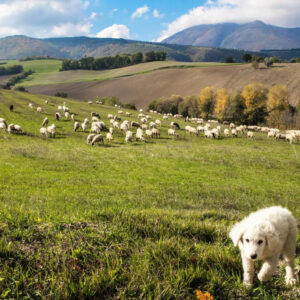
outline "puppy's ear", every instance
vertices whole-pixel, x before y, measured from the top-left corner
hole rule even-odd
[[[239,223],[236,223],[232,228],[229,234],[229,235],[233,242],[234,246],[237,246],[240,240],[243,243],[242,238],[245,230],[243,225],[240,221]]]

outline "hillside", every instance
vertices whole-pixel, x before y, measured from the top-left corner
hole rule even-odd
[[[115,128],[113,143],[94,147],[86,144],[87,132],[74,132],[72,120],[56,121],[54,115],[58,107],[64,101],[79,122],[91,117],[91,112],[99,112],[101,120],[108,124],[107,114],[117,115],[118,108],[65,99],[4,90],[0,90],[0,118],[5,118],[7,122],[21,125],[26,134],[22,135],[12,134],[0,130],[1,153],[0,158],[0,225],[2,240],[0,245],[1,261],[0,293],[2,298],[57,299],[196,299],[196,289],[209,293],[216,299],[299,299],[299,286],[286,287],[284,280],[285,272],[283,266],[279,267],[270,281],[262,284],[255,278],[253,289],[246,289],[242,284],[242,266],[239,252],[227,235],[230,227],[249,213],[262,207],[281,205],[289,208],[299,221],[300,215],[298,196],[300,192],[300,173],[299,142],[292,145],[284,141],[268,139],[265,134],[255,133],[255,139],[248,139],[242,135],[236,138],[206,139],[203,135],[189,136],[184,129],[178,130],[179,138],[175,139],[166,135],[171,121],[177,121],[183,129],[186,124],[183,120],[173,119],[163,120],[161,115],[151,114],[152,118],[161,120],[160,138],[126,144],[123,133]],[[55,138],[43,139],[39,133],[44,117],[56,124],[57,134]],[[137,120],[138,111],[131,111],[132,117],[125,116],[130,121]],[[299,263],[300,239],[297,243],[296,267]],[[36,111],[37,106],[44,108],[42,114]],[[10,112],[8,106],[14,104],[14,112]],[[35,109],[30,110],[27,103],[32,103]]]
[[[256,21],[246,24],[224,23],[209,25],[200,25],[185,29],[164,40],[163,43],[198,46],[215,47],[238,49],[254,51],[259,51],[263,49],[285,49],[300,48],[300,28],[285,28],[269,25],[266,24],[260,21]]]
[[[213,66],[173,69],[156,70],[149,73],[129,76],[107,80],[86,82],[77,82],[62,84],[56,84],[33,86],[28,86],[28,90],[33,93],[53,95],[58,91],[62,91],[67,92],[70,97],[78,99],[92,99],[97,96],[118,96],[122,102],[129,102],[134,103],[139,107],[145,108],[153,100],[163,96],[167,97],[173,94],[178,94],[183,96],[194,95],[198,95],[201,89],[207,86],[213,86],[217,89],[222,87],[232,90],[242,89],[247,84],[254,81],[259,82],[269,87],[273,85],[286,85],[290,92],[290,101],[294,104],[298,102],[300,98],[300,64],[279,64],[269,69],[262,68],[255,70],[248,64],[243,65],[229,66]],[[66,78],[71,78],[77,74],[71,71],[68,73],[64,72],[60,75]],[[53,80],[57,79],[55,76]],[[26,86],[26,83],[22,84]]]

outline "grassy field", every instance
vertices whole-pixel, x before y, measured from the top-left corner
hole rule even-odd
[[[280,266],[275,276],[268,283],[259,283],[256,277],[253,289],[249,290],[242,286],[242,268],[239,252],[228,238],[229,227],[253,210],[272,205],[282,205],[288,207],[300,220],[300,144],[291,145],[283,141],[268,140],[264,134],[256,134],[256,140],[250,140],[244,137],[213,140],[188,136],[181,130],[179,139],[168,138],[166,133],[171,120],[163,121],[160,138],[142,143],[125,144],[123,134],[117,131],[114,144],[92,147],[85,144],[87,133],[73,132],[73,122],[65,120],[57,122],[58,138],[45,140],[38,135],[43,118],[47,116],[52,124],[56,108],[64,99],[0,90],[0,116],[9,122],[21,125],[27,135],[10,135],[0,131],[0,228],[1,232],[0,253],[0,297],[5,298],[79,299],[196,299],[195,289],[211,292],[215,299],[300,299],[299,285],[288,289],[284,283],[284,267]],[[117,113],[116,108],[65,100],[78,121],[90,116],[91,111],[98,111],[107,124],[107,113]],[[27,108],[29,102],[43,107],[44,113],[40,114]],[[298,237],[296,266],[300,264],[300,241]],[[9,112],[8,105],[15,104],[15,112]],[[136,112],[128,120],[136,120]],[[45,106],[44,99],[49,99],[49,104]]]
[[[94,81],[99,81],[126,76],[130,76],[149,72],[160,69],[171,68],[182,68],[205,67],[215,66],[234,65],[237,64],[211,63],[192,63],[186,62],[168,61],[144,63],[122,68],[108,70],[98,71],[80,70],[59,72],[59,68],[61,67],[61,60],[37,60],[22,62],[15,60],[9,60],[5,61],[0,61],[1,62],[7,62],[5,66],[17,64],[23,65],[25,71],[30,69],[36,72],[24,80],[19,82],[17,85],[22,86],[45,85],[63,83]]]

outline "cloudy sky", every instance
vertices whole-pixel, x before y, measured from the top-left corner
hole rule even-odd
[[[269,24],[287,27],[300,27],[300,0],[176,0],[154,0],[148,1],[136,0],[28,0],[0,0],[0,37],[19,34],[35,37],[81,36],[122,38],[149,41],[160,41],[167,37],[188,27],[200,24],[209,24],[223,22],[236,22],[240,23],[259,20]]]

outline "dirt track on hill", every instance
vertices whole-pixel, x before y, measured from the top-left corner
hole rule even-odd
[[[146,108],[149,103],[153,100],[163,96],[169,97],[173,94],[178,94],[183,96],[194,95],[198,95],[201,89],[207,86],[212,86],[216,89],[225,87],[229,90],[234,90],[241,89],[250,82],[259,82],[269,87],[280,84],[288,87],[290,94],[290,102],[294,104],[300,100],[300,64],[279,64],[269,69],[263,68],[256,70],[249,65],[226,66],[216,67],[205,67],[185,69],[168,69],[155,71],[145,74],[131,76],[102,81],[85,82],[42,86],[32,86],[27,88],[30,92],[40,94],[53,95],[58,91],[66,92],[70,98],[79,99],[79,100],[92,99],[97,96],[117,96],[123,104],[127,102],[134,103],[139,108]]]

